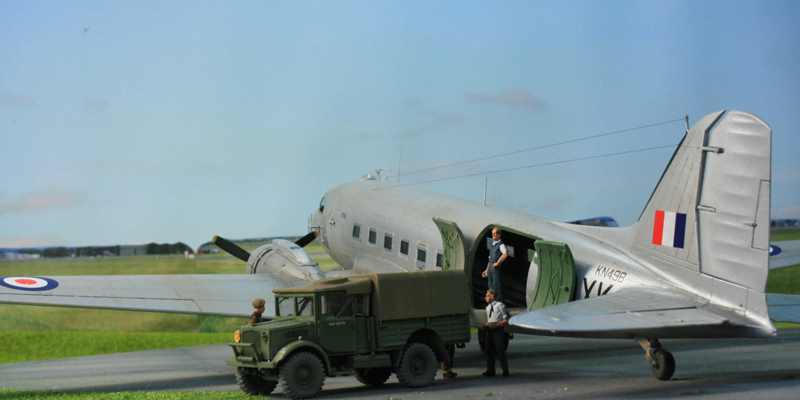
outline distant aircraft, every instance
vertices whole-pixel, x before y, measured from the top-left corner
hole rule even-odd
[[[708,114],[685,133],[635,225],[624,227],[597,227],[545,220],[528,214],[427,193],[374,178],[343,184],[328,191],[309,220],[310,233],[296,242],[275,241],[250,253],[221,237],[214,240],[221,248],[246,262],[248,275],[13,277],[1,279],[0,302],[247,316],[250,297],[267,297],[275,286],[298,285],[325,276],[301,248],[317,237],[346,273],[436,270],[463,270],[469,278],[475,324],[485,320],[482,297],[487,281],[479,276],[486,265],[490,228],[498,226],[514,256],[502,267],[505,302],[516,312],[509,325],[517,332],[542,335],[638,339],[655,378],[670,379],[675,367],[674,358],[659,341],[668,338],[773,337],[777,332],[769,319],[800,322],[800,296],[766,294],[770,222],[771,162],[771,128],[756,116],[734,110]]]

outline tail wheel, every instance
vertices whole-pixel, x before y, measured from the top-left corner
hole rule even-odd
[[[281,366],[279,370],[279,379],[278,383],[281,390],[289,397],[293,399],[301,399],[315,397],[321,390],[325,378],[323,363],[315,354],[305,351],[301,351],[294,354],[286,361]]]
[[[357,380],[363,384],[373,386],[379,386],[385,383],[391,375],[393,369],[389,368],[360,368],[355,370]]]
[[[652,352],[650,356],[651,373],[653,377],[659,380],[670,380],[674,373],[675,369],[675,361],[673,355],[669,352],[663,349],[659,349]]]
[[[434,381],[436,373],[438,369],[438,363],[435,355],[432,349],[426,343],[410,343],[405,349],[401,357],[396,373],[400,382],[406,386],[411,387],[420,387],[429,385]]]
[[[257,371],[249,368],[237,368],[235,375],[237,384],[243,392],[249,395],[268,395],[272,393],[277,385],[277,381],[267,380],[258,375]]]

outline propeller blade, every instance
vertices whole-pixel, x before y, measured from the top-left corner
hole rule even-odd
[[[250,256],[248,252],[239,246],[228,240],[222,237],[216,235],[212,238],[212,242],[220,248],[228,253],[233,256],[243,261],[247,262]]]
[[[295,244],[301,247],[304,247],[310,243],[314,240],[315,240],[317,235],[316,232],[313,231],[295,241]]]

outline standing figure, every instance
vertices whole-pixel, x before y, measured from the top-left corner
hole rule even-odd
[[[488,258],[488,263],[486,269],[482,272],[481,276],[488,279],[488,287],[495,293],[497,300],[503,301],[501,270],[500,272],[501,265],[505,262],[508,257],[508,252],[506,246],[502,241],[501,233],[498,227],[494,227],[491,232],[493,241]]]
[[[502,368],[504,377],[509,377],[509,370],[506,352],[507,340],[507,334],[505,330],[509,317],[504,304],[496,299],[494,291],[490,289],[485,293],[487,324],[484,329],[485,333],[486,369],[482,376],[490,377],[495,376],[495,359],[498,359]]]

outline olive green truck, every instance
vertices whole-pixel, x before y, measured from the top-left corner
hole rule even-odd
[[[463,271],[451,272],[427,272],[370,274],[322,280],[305,287],[274,290],[276,317],[270,321],[242,327],[234,333],[235,343],[231,344],[234,354],[228,363],[236,369],[237,383],[244,392],[253,395],[269,395],[277,386],[290,398],[308,398],[318,394],[326,377],[355,374],[359,381],[368,385],[382,385],[394,372],[402,384],[413,387],[425,386],[433,382],[441,362],[445,362],[455,345],[462,345],[470,340],[469,295],[467,282]]]

